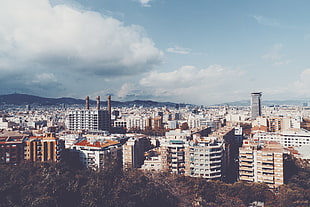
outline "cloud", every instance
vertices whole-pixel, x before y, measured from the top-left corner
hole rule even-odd
[[[167,49],[166,51],[171,53],[182,54],[189,54],[191,51],[192,50],[188,48],[184,48],[179,46],[174,46],[176,47],[167,48]]]
[[[302,95],[308,97],[309,97],[310,82],[310,68],[303,70],[301,74],[300,75],[299,80],[297,80],[294,84],[295,92],[300,95]]]
[[[270,51],[263,55],[262,56],[261,58],[266,61],[271,61],[273,66],[277,67],[287,65],[291,63],[292,61],[288,59],[285,59],[284,54],[283,56],[284,45],[279,43],[274,45],[273,46],[270,50]]]
[[[17,83],[17,79],[11,77],[18,77],[20,88],[24,88],[25,83],[30,83],[26,86],[29,90],[36,84],[44,84],[44,80],[48,78],[49,82],[57,80],[60,85],[70,90],[70,82],[85,82],[81,79],[90,80],[99,80],[111,78],[119,78],[123,76],[130,76],[139,75],[149,71],[163,62],[163,52],[156,48],[154,42],[148,37],[147,37],[143,28],[137,25],[126,25],[122,22],[114,18],[95,12],[63,4],[52,5],[48,0],[30,0],[26,2],[15,0],[6,0],[1,3],[0,12],[0,79],[10,78],[10,84],[1,87],[9,88]]]
[[[244,73],[241,71],[227,69],[220,65],[212,65],[203,69],[198,69],[193,66],[184,66],[174,71],[168,72],[163,72],[153,71],[140,80],[140,84],[145,90],[149,90],[156,97],[162,97],[162,98],[178,102],[189,102],[199,104],[219,103],[224,101],[235,100],[238,94],[244,93],[244,91],[239,91],[242,86],[241,81],[237,81],[243,77]]]
[[[279,22],[277,20],[261,16],[256,16],[254,15],[253,17],[259,25],[260,24],[266,26],[280,26]]]
[[[270,60],[274,61],[279,60],[282,58],[282,55],[280,54],[283,49],[283,44],[277,44],[273,45],[273,46],[270,51],[262,56],[262,59],[266,60]]]
[[[143,7],[151,7],[150,2],[153,0],[137,0],[141,5]]]

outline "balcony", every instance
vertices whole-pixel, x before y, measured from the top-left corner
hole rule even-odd
[[[244,176],[240,176],[240,180],[243,181],[248,181],[253,182],[254,181],[253,177]]]
[[[240,176],[254,176],[254,173],[252,172],[241,171],[240,173],[239,171]]]

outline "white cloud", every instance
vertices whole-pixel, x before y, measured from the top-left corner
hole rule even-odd
[[[42,83],[53,82],[57,82],[57,80],[53,73],[39,73],[41,74],[36,74],[33,80],[31,81],[34,83]]]
[[[296,94],[302,95],[306,95],[304,96],[309,97],[310,83],[310,68],[308,69],[306,69],[301,73],[298,81],[296,81],[294,85],[296,90]]]
[[[179,46],[176,46],[168,48],[167,49],[166,51],[171,53],[184,54],[189,54],[191,51],[192,50],[188,48],[184,48]]]
[[[266,61],[270,61],[272,62],[272,66],[277,66],[275,67],[287,65],[291,63],[292,61],[288,59],[287,60],[283,54],[284,49],[284,45],[280,43],[273,45],[271,49],[265,54],[264,55],[263,54],[261,58]]]
[[[131,94],[131,92],[135,89],[134,85],[129,83],[124,83],[126,84],[123,84],[117,94],[117,97],[121,98],[125,98],[126,96]]]
[[[59,5],[51,6],[48,0],[30,0],[26,2],[21,2],[17,0],[6,0],[8,3],[3,3],[0,8],[0,41],[1,45],[0,54],[5,54],[0,57],[1,61],[11,60],[14,67],[22,65],[35,63],[39,66],[45,66],[52,65],[55,69],[59,68],[69,70],[86,70],[93,73],[106,75],[113,74],[127,74],[143,72],[162,61],[162,52],[157,49],[151,39],[145,36],[142,28],[136,25],[126,26],[118,20],[110,17],[105,17],[96,12],[78,10],[65,5]]]
[[[151,7],[150,2],[153,0],[138,0],[138,1],[141,5],[143,7]]]
[[[279,60],[282,58],[281,52],[283,49],[283,44],[278,43],[278,44],[273,45],[273,46],[270,51],[263,55],[262,58],[262,59],[266,60],[270,60],[274,61]]]
[[[253,17],[257,22],[258,23],[265,26],[278,26],[280,25],[278,21],[274,19],[261,16],[253,16]]]
[[[172,72],[150,72],[147,76],[140,80],[142,87],[151,91],[154,96],[161,97],[169,100],[182,102],[183,101],[189,103],[203,104],[218,103],[231,100],[236,100],[237,95],[244,92],[239,90],[245,82],[240,81],[243,76],[243,72],[224,68],[220,65],[212,65],[204,69],[198,69],[193,66],[184,66]]]
[[[113,88],[112,83],[106,81],[125,77],[140,75],[151,70],[157,65],[161,64],[163,60],[163,52],[156,48],[154,43],[146,34],[143,28],[137,25],[127,25],[116,19],[102,14],[66,4],[52,4],[47,0],[30,0],[26,1],[10,0],[2,0],[0,8],[0,86],[2,93],[7,93],[19,87],[22,92],[30,92],[36,90],[38,96],[40,92],[37,88],[49,87],[43,95],[65,93],[69,94],[88,93],[95,86],[97,91],[108,86]],[[54,80],[57,81],[57,87],[50,87]]]

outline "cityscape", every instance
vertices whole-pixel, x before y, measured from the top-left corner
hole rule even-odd
[[[310,1],[271,0],[265,1],[155,0],[0,0],[0,207],[48,206],[55,207],[240,207],[281,207],[310,206],[310,69],[309,65],[310,43]]]
[[[265,106],[262,101],[263,92],[254,92],[249,95],[251,106],[200,106],[181,104],[160,107],[144,106],[113,107],[111,95],[107,97],[107,104],[103,106],[100,96],[95,96],[96,101],[91,101],[89,95],[85,99],[85,103],[81,105],[67,105],[63,104],[49,105],[19,105],[5,104],[1,106],[0,133],[0,148],[1,164],[12,165],[17,167],[26,161],[34,163],[60,163],[70,158],[71,162],[78,163],[82,168],[97,172],[117,166],[119,171],[137,170],[140,174],[147,173],[155,174],[165,173],[186,177],[201,178],[208,182],[219,181],[230,184],[237,183],[263,183],[270,192],[277,194],[284,185],[289,183],[294,175],[291,171],[296,168],[303,169],[308,169],[310,162],[310,134],[308,130],[310,126],[310,108],[307,102],[300,106],[284,105]],[[268,200],[254,200],[246,205],[259,206],[268,206]],[[192,200],[194,206],[203,206],[200,201]],[[303,205],[308,201],[304,200]]]

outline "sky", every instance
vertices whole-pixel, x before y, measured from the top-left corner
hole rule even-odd
[[[112,100],[126,101],[139,99],[203,105],[209,105],[250,99],[250,92],[263,92],[262,100],[310,99],[310,1],[306,0],[216,0],[117,0],[0,0],[0,94],[22,93],[47,97],[63,97],[84,98],[89,95],[92,100],[98,95],[104,99],[108,95],[112,95]]]

